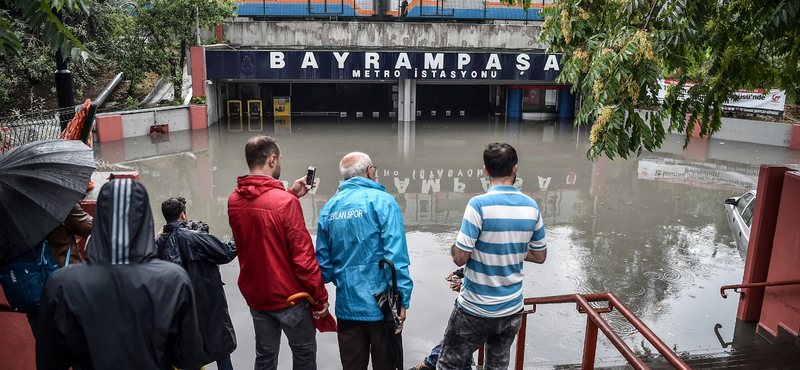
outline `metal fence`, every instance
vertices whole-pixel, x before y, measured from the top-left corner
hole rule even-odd
[[[0,118],[0,154],[4,153],[14,147],[36,141],[50,139],[56,139],[62,131],[62,122],[68,122],[74,117],[77,110],[81,106],[77,106],[16,115]]]

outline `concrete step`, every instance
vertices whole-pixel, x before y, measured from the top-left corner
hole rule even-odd
[[[693,369],[711,370],[716,369],[753,369],[762,370],[785,369],[800,369],[800,348],[783,344],[767,344],[746,347],[711,353],[707,352],[699,353],[680,353],[681,358]],[[604,365],[598,364],[594,369],[603,370],[625,370],[633,368],[622,358],[617,359],[604,359],[604,363],[617,363],[613,365]],[[652,370],[675,369],[672,365],[662,358],[645,363]],[[581,369],[580,363],[575,365],[557,366],[559,370]]]

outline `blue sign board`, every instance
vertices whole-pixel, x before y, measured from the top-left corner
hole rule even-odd
[[[561,54],[442,52],[391,52],[369,51],[276,51],[254,50],[206,50],[206,79],[307,79],[362,80],[411,79],[420,80],[505,80],[528,81],[554,81],[561,69]]]

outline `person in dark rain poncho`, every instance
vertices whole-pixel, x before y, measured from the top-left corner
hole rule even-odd
[[[40,334],[36,346],[37,369],[69,369],[165,369],[201,367],[201,337],[191,283],[186,272],[179,265],[155,259],[154,226],[147,193],[142,183],[129,179],[110,180],[100,191],[91,235],[86,250],[87,262],[58,270],[48,278],[42,292],[40,318]]]

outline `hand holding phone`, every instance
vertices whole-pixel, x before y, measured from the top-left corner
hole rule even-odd
[[[313,185],[315,177],[316,167],[314,166],[309,166],[306,178],[306,183],[305,187],[310,189]]]

